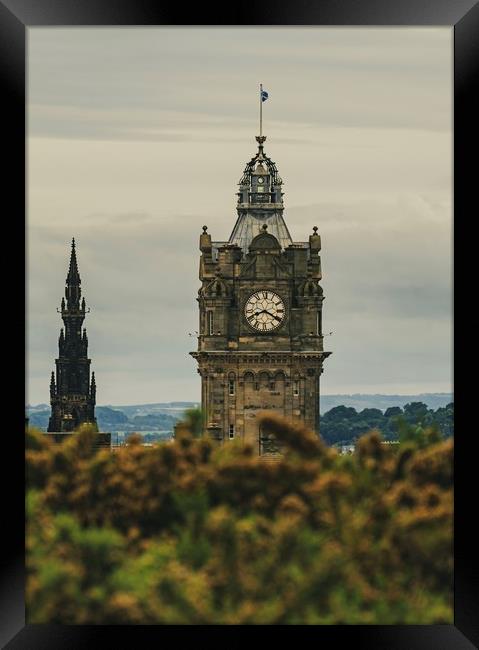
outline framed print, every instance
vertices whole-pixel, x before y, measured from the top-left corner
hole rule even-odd
[[[0,62],[4,79],[5,199],[5,245],[7,305],[14,314],[26,311],[25,325],[6,328],[5,349],[14,352],[4,370],[9,421],[4,433],[7,464],[12,471],[4,489],[10,509],[2,567],[0,641],[8,648],[146,647],[160,642],[238,647],[258,635],[260,643],[279,633],[286,643],[298,633],[320,643],[352,643],[365,648],[473,648],[479,644],[477,620],[479,577],[472,526],[476,453],[471,382],[455,370],[471,357],[474,316],[460,324],[449,300],[455,287],[470,286],[475,176],[476,109],[472,99],[478,76],[479,8],[473,0],[396,2],[372,0],[187,9],[151,2],[0,0]],[[451,396],[454,373],[454,398],[437,404],[441,417],[452,419],[445,402],[456,401],[457,447],[447,434],[442,455],[427,455],[428,444],[438,443],[428,407],[416,422],[414,396],[435,392]],[[43,433],[27,431],[27,457],[19,419],[26,404],[45,402]],[[412,396],[406,406],[353,403],[363,391],[378,397],[384,392]],[[98,462],[69,456],[77,428],[98,452]],[[155,586],[158,600],[146,595],[145,566],[164,567],[170,572]],[[171,537],[148,537],[160,505],[171,519]],[[48,509],[27,489],[27,549],[25,545],[25,489],[33,469],[36,490],[48,484]],[[453,496],[454,563],[449,563],[447,530],[429,523],[450,520]],[[383,544],[374,537],[399,506],[405,510]],[[398,578],[393,569],[401,558],[426,568]],[[352,546],[361,571],[338,554],[338,540]],[[51,303],[61,286],[57,260],[66,276],[65,294],[52,316]],[[454,575],[454,603],[433,590]],[[63,497],[75,505],[78,521],[55,511]],[[82,573],[84,556],[99,571],[92,584]],[[241,448],[245,481],[227,454]],[[40,605],[25,612],[25,583]],[[123,481],[122,496],[110,503],[104,494]],[[359,436],[387,425],[392,438]],[[268,475],[287,484],[292,494],[268,486]],[[454,457],[454,486],[447,485],[447,462]],[[64,464],[64,482],[44,478]],[[319,538],[329,563],[314,560]],[[327,495],[330,513],[317,506],[317,494]],[[88,488],[67,473],[90,476]],[[306,431],[320,432],[334,453]],[[419,497],[405,484],[410,469]],[[375,509],[365,504],[384,487]],[[356,476],[355,496],[344,498]],[[224,573],[231,570],[239,579],[229,583]],[[369,583],[364,568],[379,575]],[[379,584],[389,595],[382,603]],[[327,584],[332,597],[321,599]]]

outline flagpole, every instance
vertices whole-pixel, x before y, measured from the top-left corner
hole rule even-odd
[[[259,95],[260,107],[260,138],[262,135],[262,84],[260,84],[260,91]]]

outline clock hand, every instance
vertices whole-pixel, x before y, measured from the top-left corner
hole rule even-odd
[[[254,315],[257,316],[263,313],[266,313],[271,316],[277,320],[282,320],[269,311],[265,309],[262,309],[264,310],[254,312]]]
[[[274,314],[266,310],[263,311],[265,311],[276,320],[279,321],[282,319],[280,318]]]

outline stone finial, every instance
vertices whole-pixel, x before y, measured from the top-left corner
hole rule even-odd
[[[205,224],[203,227],[203,231],[200,235],[200,250],[204,253],[210,254],[212,246],[211,241],[211,237],[207,232],[207,227]]]
[[[311,251],[316,253],[320,251],[321,249],[321,238],[317,231],[319,231],[318,230],[317,226],[313,226],[313,232],[314,233],[309,236],[309,242]]]

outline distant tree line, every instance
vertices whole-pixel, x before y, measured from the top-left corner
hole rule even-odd
[[[320,420],[320,432],[323,439],[328,445],[351,444],[365,433],[373,429],[379,430],[385,439],[398,440],[400,427],[406,425],[415,425],[423,428],[434,426],[447,438],[454,434],[454,406],[452,402],[435,410],[429,408],[424,402],[410,402],[402,408],[398,406],[389,407],[383,412],[377,408],[366,408],[359,411],[352,407],[337,406],[322,414]],[[165,414],[151,414],[129,417],[120,410],[100,406],[95,409],[99,428],[103,431],[123,431],[127,434],[119,434],[119,442],[123,442],[127,435],[132,432],[149,432],[143,434],[143,442],[154,442],[171,437],[164,432],[172,432],[180,416]],[[30,425],[46,431],[50,410],[30,414]]]
[[[157,430],[172,432],[178,417],[171,415],[161,413],[157,414],[137,415],[129,418],[125,413],[119,410],[104,406],[98,406],[95,410],[99,429],[102,431],[111,431],[115,432],[120,430],[130,432],[137,432]],[[50,408],[30,414],[29,419],[31,426],[37,427],[42,430],[46,430],[50,415]],[[151,440],[159,440],[162,436],[155,435]]]
[[[327,444],[332,445],[352,443],[365,433],[374,429],[380,431],[385,439],[395,440],[399,438],[401,427],[414,426],[424,429],[428,427],[437,428],[446,438],[454,435],[454,406],[452,402],[435,410],[429,409],[427,405],[422,402],[412,402],[405,405],[403,409],[398,406],[390,407],[383,412],[376,408],[366,408],[358,412],[354,407],[336,406],[320,417],[320,430],[321,436]]]

